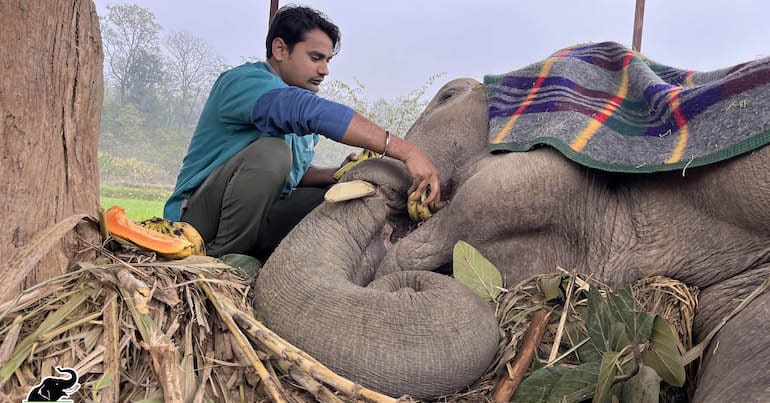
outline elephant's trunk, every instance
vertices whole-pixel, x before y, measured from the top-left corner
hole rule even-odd
[[[370,198],[320,206],[300,223],[279,246],[261,271],[256,284],[256,308],[264,323],[290,342],[309,353],[333,370],[365,386],[393,396],[405,394],[422,399],[452,393],[473,382],[486,370],[494,357],[499,339],[499,328],[491,308],[468,288],[445,276],[431,272],[413,271],[394,273],[367,284],[378,261],[370,255],[378,249],[388,212],[388,200],[380,193]]]
[[[61,383],[62,389],[68,389],[72,387],[76,384],[78,380],[78,376],[75,370],[69,368],[55,367],[56,371],[62,374],[69,374],[69,379],[65,383]]]

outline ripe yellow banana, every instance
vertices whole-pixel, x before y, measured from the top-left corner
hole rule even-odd
[[[154,231],[184,239],[191,243],[194,246],[188,250],[184,250],[180,253],[187,255],[179,257],[169,255],[170,258],[180,258],[192,255],[205,255],[205,244],[200,234],[191,224],[184,222],[173,222],[164,218],[154,217],[153,218],[141,221],[139,224]]]
[[[423,204],[428,197],[429,192],[426,190],[419,196],[420,202],[408,202],[407,211],[410,217],[414,221],[421,222],[426,220],[443,207],[443,203],[439,201],[430,203],[429,205]],[[415,197],[413,192],[410,197],[411,198]]]
[[[419,217],[419,213],[417,211],[417,207],[418,203],[416,202],[408,202],[407,207],[407,211],[410,218],[414,221],[418,222],[420,221]]]
[[[197,230],[190,224],[185,222],[174,222],[172,226],[172,233],[173,235],[182,237],[193,244],[194,248],[192,252],[193,255],[206,255],[204,240]]]
[[[190,245],[177,252],[174,253],[170,253],[162,254],[163,257],[176,260],[177,259],[182,259],[187,257],[193,254],[195,247],[195,246],[190,243]]]
[[[363,149],[358,155],[358,159],[347,163],[340,168],[333,174],[333,179],[338,180],[348,171],[360,162],[367,159],[379,157],[380,154],[367,149]]]

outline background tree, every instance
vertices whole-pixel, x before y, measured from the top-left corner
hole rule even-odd
[[[162,28],[150,11],[137,5],[126,4],[109,7],[101,22],[104,30],[105,54],[105,75],[107,86],[105,94],[99,150],[101,154],[99,159],[101,170],[111,172],[103,178],[109,184],[140,186],[157,185],[169,187],[173,185],[199,115],[211,85],[222,68],[222,60],[207,42],[189,33],[175,32],[167,34],[161,44]]]
[[[166,62],[167,84],[175,103],[173,113],[176,122],[179,126],[194,127],[211,86],[218,75],[223,71],[224,61],[206,41],[188,32],[173,32],[166,37],[164,43],[167,56]]]
[[[15,296],[21,290],[18,277],[6,270],[14,259],[29,243],[37,233],[76,213],[95,215],[98,205],[97,141],[103,86],[101,38],[95,6],[91,0],[53,0],[47,1],[7,0],[0,3],[0,58],[3,62],[3,71],[0,75],[0,132],[2,161],[0,171],[0,255],[0,300]],[[75,234],[70,233],[47,255],[21,285],[26,287],[64,272],[78,250]],[[80,226],[76,236],[97,243],[99,234],[89,226]]]
[[[336,80],[322,86],[319,95],[351,107],[359,113],[398,136],[403,137],[419,116],[427,104],[426,91],[433,83],[445,74],[440,73],[429,77],[425,84],[406,95],[392,99],[379,99],[372,102],[365,97],[366,89],[365,85],[358,80],[352,85]],[[314,163],[319,166],[338,166],[350,152],[359,152],[360,149],[341,144],[322,137],[320,142],[316,148]]]
[[[142,88],[142,84],[136,82],[148,75],[149,68],[144,64],[155,62],[160,52],[159,47],[159,34],[162,27],[157,22],[153,13],[137,5],[129,4],[107,6],[107,15],[102,18],[101,22],[103,31],[104,51],[106,64],[105,73],[108,83],[116,87],[121,101],[124,101],[132,86]]]

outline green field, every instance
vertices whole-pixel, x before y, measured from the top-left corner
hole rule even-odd
[[[154,217],[162,217],[163,213],[163,206],[171,191],[167,189],[153,188],[138,188],[120,187],[101,185],[100,204],[105,210],[115,205],[124,208],[128,217],[133,220],[138,221]]]

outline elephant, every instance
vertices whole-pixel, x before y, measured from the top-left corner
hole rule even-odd
[[[43,379],[40,384],[34,387],[28,394],[26,401],[31,402],[53,402],[57,401],[63,397],[69,396],[77,391],[80,387],[78,380],[78,375],[74,369],[69,368],[55,367],[56,371],[62,374],[69,374],[69,378],[63,378],[50,376]]]
[[[583,167],[548,146],[525,152],[491,154],[488,150],[488,100],[483,83],[465,77],[444,84],[405,136],[427,153],[439,169],[445,207],[415,229],[410,228],[403,214],[410,180],[402,165],[387,159],[365,160],[347,173],[343,180],[363,179],[377,185],[377,194],[367,198],[319,206],[284,239],[264,266],[255,284],[255,307],[261,319],[277,333],[345,376],[389,395],[409,394],[423,400],[461,389],[482,374],[492,357],[500,336],[489,307],[450,278],[434,271],[451,265],[453,245],[461,239],[473,245],[502,272],[505,286],[564,267],[585,273],[616,289],[648,276],[666,276],[701,289],[694,325],[695,336],[703,337],[770,275],[770,148],[764,147],[722,162],[686,170],[643,174],[620,174]],[[694,402],[770,401],[770,293],[764,292],[729,321],[715,336],[701,361]]]

